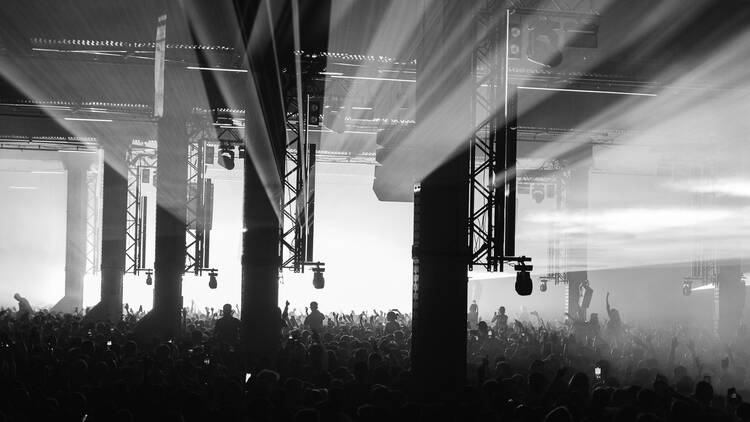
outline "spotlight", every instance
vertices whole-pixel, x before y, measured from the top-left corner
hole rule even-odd
[[[209,283],[208,285],[210,289],[216,289],[217,287],[217,280],[216,275],[217,277],[217,273],[214,269],[209,272]]]
[[[546,17],[542,17],[536,22],[528,27],[530,34],[529,38],[530,40],[527,51],[528,60],[532,62],[548,68],[553,68],[559,66],[564,59],[559,47],[559,36],[555,30],[559,28],[559,24]]]
[[[323,289],[325,285],[325,280],[323,275],[324,269],[319,267],[315,267],[317,268],[313,268],[313,285],[315,289]]]
[[[234,169],[235,165],[234,160],[235,156],[233,148],[225,145],[221,147],[219,154],[218,160],[218,164],[228,170]]]
[[[547,290],[547,281],[545,280],[544,279],[541,283],[539,288],[540,292],[546,292]]]
[[[541,203],[545,198],[545,189],[544,185],[538,184],[537,184],[533,186],[531,193],[532,198],[534,199],[536,203]]]
[[[146,285],[150,286],[153,284],[153,280],[152,276],[153,272],[151,270],[147,270],[146,273],[147,277],[146,278]]]
[[[515,289],[518,295],[523,296],[527,296],[532,294],[533,288],[533,283],[529,273],[529,271],[533,269],[532,266],[525,265],[523,262],[519,265],[515,265],[514,267],[517,272],[517,275],[515,285]]]
[[[686,280],[684,282],[683,280],[682,292],[684,296],[690,296],[692,292],[692,284],[690,281]]]

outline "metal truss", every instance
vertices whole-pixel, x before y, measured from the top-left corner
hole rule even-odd
[[[210,235],[213,201],[213,185],[210,179],[205,177],[206,169],[206,145],[218,138],[211,120],[202,116],[197,116],[189,123],[188,136],[188,162],[186,232],[186,255],[185,272],[191,272],[198,275],[209,268]]]
[[[691,262],[691,275],[684,277],[684,281],[706,285],[710,285],[717,286],[719,270],[718,266],[716,246],[715,242],[708,242],[699,238],[695,242],[693,256]],[[711,164],[697,164],[685,166],[675,165],[673,171],[673,176],[689,176],[702,181],[710,180],[714,178],[714,173]],[[716,193],[711,192],[707,193],[701,192],[696,192],[693,196],[693,207],[699,209],[712,206],[716,198]]]
[[[487,0],[483,8],[476,16],[477,46],[473,54],[472,73],[474,92],[471,108],[472,123],[475,129],[470,142],[469,195],[469,231],[468,236],[471,258],[469,269],[476,265],[484,267],[487,271],[496,271],[498,267],[497,259],[493,259],[495,254],[495,227],[496,199],[495,172],[498,164],[496,155],[497,141],[497,132],[503,123],[498,116],[499,106],[504,100],[502,88],[504,52],[501,27],[498,23],[496,17],[505,10],[501,1]]]
[[[567,163],[563,160],[554,159],[542,162],[533,167],[522,167],[519,161],[518,184],[528,184],[531,190],[535,184],[544,186],[546,191],[549,186],[554,186],[555,204],[557,211],[566,209],[567,203],[567,187],[570,176],[570,171]],[[542,281],[556,284],[567,283],[567,249],[566,236],[562,234],[558,223],[553,223],[549,229],[547,256],[547,272],[539,277]]]
[[[147,171],[149,177],[156,174],[156,150],[142,145],[132,145],[128,153],[127,161],[128,173],[128,185],[126,219],[126,268],[125,272],[136,274],[145,267],[146,249],[147,205],[147,197],[142,195],[142,181]]]
[[[287,100],[286,126],[288,132],[284,164],[282,205],[282,218],[280,244],[281,267],[296,272],[304,271],[303,262],[312,259],[312,228],[314,200],[314,167],[316,146],[308,142],[307,119],[309,104],[305,104],[300,109],[296,97],[290,96]],[[309,103],[309,96],[304,101]]]
[[[99,201],[101,185],[99,171],[87,171],[87,178],[86,231],[86,245],[85,249],[86,265],[86,274],[98,274],[100,265],[100,247],[101,243],[100,218],[101,217],[100,210]]]
[[[508,0],[506,7],[516,9],[523,9],[537,11],[545,11],[571,13],[594,14],[598,14],[597,4],[597,0]]]

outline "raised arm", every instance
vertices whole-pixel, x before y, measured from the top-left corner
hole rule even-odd
[[[288,310],[290,303],[288,300],[285,303],[285,307],[282,313],[282,320],[287,321],[288,319]]]
[[[606,297],[606,308],[608,316],[611,320],[612,317],[611,310],[609,299],[610,292],[607,292]]]

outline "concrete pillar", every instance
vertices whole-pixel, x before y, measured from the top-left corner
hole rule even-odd
[[[251,363],[272,362],[280,347],[280,315],[278,307],[278,274],[280,263],[279,249],[280,223],[279,217],[280,203],[274,199],[275,195],[270,195],[261,177],[261,165],[258,161],[262,155],[249,147],[243,163],[244,192],[243,197],[242,282],[241,305],[241,333],[244,351]],[[249,122],[246,134],[248,147],[253,141]]]
[[[99,303],[91,309],[87,315],[87,319],[98,321],[104,320],[119,321],[122,317],[123,295],[123,278],[126,262],[125,250],[126,246],[127,184],[126,141],[122,140],[121,144],[105,147],[103,164],[102,213],[101,276],[101,298]]]
[[[422,392],[426,394],[442,393],[451,394],[463,386],[466,374],[466,334],[467,272],[467,248],[468,154],[463,153],[443,165],[422,181],[414,199],[413,291],[412,313],[413,317],[411,350],[412,370]]]
[[[473,19],[471,2],[440,0],[424,5],[421,11],[421,42],[417,59],[416,115],[418,124],[412,136],[415,142],[408,146],[414,151],[430,151],[445,160],[433,171],[423,177],[414,197],[413,294],[413,319],[411,352],[412,370],[419,389],[427,396],[438,394],[453,395],[463,386],[466,378],[466,338],[467,268],[470,255],[468,248],[468,177],[469,161],[468,146],[472,127],[469,113],[473,87],[471,83],[471,31],[456,32]]]
[[[183,302],[182,297],[182,278],[185,268],[186,247],[185,243],[186,233],[188,149],[187,122],[187,113],[180,113],[179,107],[169,108],[170,103],[165,104],[165,115],[158,121],[157,136],[157,156],[155,242],[154,285],[154,302],[152,311],[140,321],[136,330],[137,336],[142,339],[159,338],[176,338],[180,331]]]
[[[86,173],[90,164],[89,160],[69,160],[65,162],[67,169],[67,207],[66,230],[65,279],[65,295],[51,310],[55,312],[71,313],[77,308],[81,309],[83,304],[83,282],[86,266],[86,222],[87,182]]]

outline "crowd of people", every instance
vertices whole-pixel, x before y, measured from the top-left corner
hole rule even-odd
[[[227,303],[221,310],[185,308],[183,336],[154,344],[138,344],[132,330],[144,312],[126,305],[123,319],[115,323],[87,323],[84,310],[70,314],[54,314],[43,310],[35,312],[20,301],[18,309],[0,310],[0,421],[60,420],[65,421],[374,421],[378,420],[465,421],[750,421],[745,369],[750,363],[750,336],[742,329],[730,343],[722,343],[710,334],[677,325],[670,329],[626,326],[607,298],[608,319],[601,322],[595,314],[545,321],[534,311],[531,319],[516,319],[501,306],[487,322],[480,317],[475,304],[470,305],[467,320],[467,374],[465,387],[450,398],[424,397],[410,369],[411,315],[397,310],[325,314],[314,301],[301,313],[287,305],[281,312],[281,349],[275,361],[249,367],[240,352],[240,326],[235,307]]]

